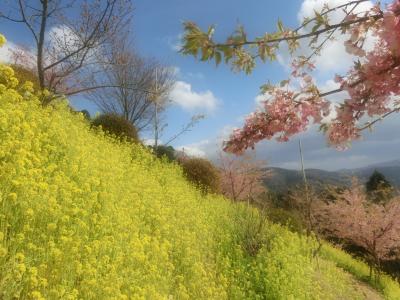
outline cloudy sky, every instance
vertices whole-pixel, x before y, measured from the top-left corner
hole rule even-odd
[[[253,37],[275,29],[279,17],[285,25],[295,27],[303,16],[311,16],[314,10],[322,7],[324,0],[261,1],[257,0],[201,0],[136,0],[132,27],[133,36],[137,49],[142,55],[156,58],[176,70],[177,82],[170,96],[173,103],[168,110],[165,119],[168,124],[161,139],[167,140],[196,114],[206,114],[205,118],[191,131],[174,142],[173,146],[197,155],[215,158],[222,140],[227,137],[234,127],[240,127],[245,116],[256,108],[259,97],[259,86],[268,81],[277,82],[288,77],[288,54],[283,50],[279,56],[279,60],[271,64],[260,64],[251,75],[232,73],[228,66],[215,67],[214,63],[205,63],[197,61],[192,57],[185,57],[178,53],[183,21],[192,20],[204,28],[211,24],[216,24],[216,38],[225,38],[239,23],[245,27],[249,37]],[[256,154],[260,159],[267,160],[270,165],[294,169],[299,168],[298,140],[302,140],[306,167],[332,170],[359,167],[378,162],[399,159],[400,137],[397,131],[400,123],[400,117],[395,115],[375,127],[373,132],[366,132],[362,141],[355,142],[350,150],[341,152],[328,147],[324,136],[314,128],[286,143],[271,141],[260,143],[256,150]],[[319,71],[314,74],[317,82],[328,90],[335,87],[332,77],[336,74],[344,74],[354,58],[346,54],[342,45],[343,39],[339,37],[336,41],[329,43],[316,62]],[[7,36],[9,48],[17,44],[32,45],[32,41],[27,33],[14,24],[0,22],[0,31]],[[97,110],[96,106],[80,97],[73,99],[73,104],[80,109],[88,109],[93,115]],[[7,49],[1,49],[0,60],[8,60]],[[347,0],[329,0],[330,5],[345,3]],[[368,10],[372,4],[367,2],[357,9]],[[151,140],[151,132],[142,137]],[[340,102],[342,95],[331,100]]]

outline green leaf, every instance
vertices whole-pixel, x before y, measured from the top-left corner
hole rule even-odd
[[[262,43],[260,45],[259,43],[258,52],[258,53],[262,61],[265,62],[267,52],[266,54],[266,45]]]
[[[204,46],[200,49],[202,50],[202,54],[201,61],[205,61],[209,59],[209,50],[208,52],[209,48],[206,46]]]
[[[277,25],[278,29],[280,32],[284,32],[284,27],[282,22],[279,18],[278,21]]]
[[[264,94],[274,89],[274,86],[268,81],[267,83],[262,85],[260,88],[262,94]]]
[[[280,83],[280,87],[282,87],[286,86],[289,82],[289,80],[282,80]]]
[[[221,53],[217,51],[215,53],[215,58],[216,66],[218,66],[220,64],[221,60]]]

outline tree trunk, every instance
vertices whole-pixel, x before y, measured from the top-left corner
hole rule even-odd
[[[42,12],[40,30],[38,42],[37,48],[38,46],[37,60],[37,64],[39,83],[39,84],[42,91],[45,87],[44,71],[43,60],[43,55],[45,34],[46,28],[48,9],[48,0],[43,0],[42,3]]]

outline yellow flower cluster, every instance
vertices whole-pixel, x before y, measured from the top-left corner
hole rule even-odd
[[[249,208],[232,204],[220,196],[202,194],[185,181],[179,166],[157,159],[140,146],[118,141],[100,131],[91,128],[83,116],[71,114],[66,101],[43,108],[30,83],[16,84],[12,69],[0,65],[0,299],[314,299],[347,298],[349,288],[346,279],[336,267],[320,262],[320,271],[310,259],[312,245],[303,238],[280,227],[268,225],[263,233],[267,239],[255,257],[247,255],[242,245],[246,230],[237,220],[246,216]],[[251,214],[256,220],[260,217],[256,214]],[[0,44],[5,41],[0,35]]]
[[[6,43],[6,39],[1,33],[0,35],[0,47],[1,47]]]

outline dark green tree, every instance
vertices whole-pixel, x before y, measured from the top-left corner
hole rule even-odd
[[[165,156],[170,161],[174,161],[176,158],[175,154],[175,150],[172,146],[158,145],[156,149],[154,146],[152,146],[153,152],[157,157],[161,158]]]
[[[389,181],[386,179],[384,175],[376,170],[372,173],[372,174],[369,179],[366,183],[366,189],[369,196],[372,201],[378,203],[385,202],[390,199],[393,195],[393,188]]]
[[[89,111],[85,109],[81,110],[80,113],[82,113],[87,120],[90,120],[91,118]]]
[[[100,125],[103,130],[111,134],[113,134],[120,138],[124,138],[125,137],[132,142],[138,142],[139,140],[137,131],[134,125],[121,116],[114,114],[102,114],[97,117],[92,121],[92,125],[96,127]]]

